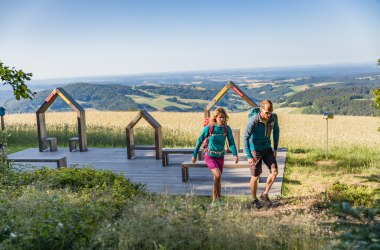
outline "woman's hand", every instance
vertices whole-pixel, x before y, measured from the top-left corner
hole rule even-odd
[[[239,160],[238,156],[234,156],[234,160],[235,164],[237,164]]]
[[[196,158],[194,157],[192,157],[192,163],[194,164],[196,162]]]

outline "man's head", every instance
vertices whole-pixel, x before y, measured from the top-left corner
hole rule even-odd
[[[269,100],[263,100],[260,104],[260,115],[262,119],[266,120],[270,118],[273,111],[273,105],[271,101]]]

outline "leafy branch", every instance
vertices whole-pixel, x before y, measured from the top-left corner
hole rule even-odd
[[[12,86],[14,95],[17,100],[20,100],[20,98],[27,99],[33,99],[36,93],[29,89],[25,83],[27,81],[31,80],[32,74],[33,73],[26,73],[21,70],[16,70],[14,67],[10,68],[6,66],[0,60],[0,76],[1,82],[4,85],[8,84]]]

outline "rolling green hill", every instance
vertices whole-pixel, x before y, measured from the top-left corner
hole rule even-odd
[[[283,107],[296,107],[298,112],[309,114],[319,114],[323,112],[330,112],[343,115],[376,115],[376,109],[370,105],[373,103],[372,89],[380,87],[380,75],[375,74],[367,75],[357,74],[359,75],[327,76],[314,76],[262,79],[242,78],[235,82],[254,102],[258,103],[264,99],[269,99]],[[203,111],[205,107],[229,81],[219,80],[201,81],[191,84],[150,84],[136,85],[76,83],[62,86],[83,108],[88,109],[118,111],[144,109],[148,111],[177,111],[184,112]],[[3,95],[0,104],[10,113],[19,113],[36,112],[53,89],[38,92],[34,100],[25,100],[17,101],[13,99],[6,100]],[[225,107],[230,111],[246,111],[250,107],[233,90],[229,90],[218,102],[217,105]],[[71,108],[59,98],[51,107],[53,111],[69,110]]]

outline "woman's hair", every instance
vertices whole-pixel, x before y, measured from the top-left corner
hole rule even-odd
[[[211,120],[211,123],[216,123],[216,119],[221,113],[224,114],[223,125],[227,125],[227,120],[228,122],[229,116],[228,117],[227,112],[222,108],[220,107],[215,110]]]

